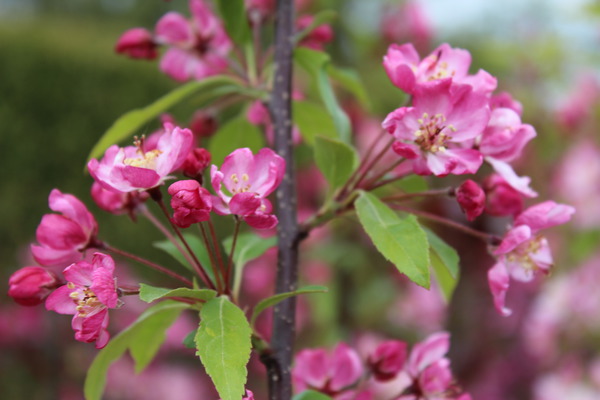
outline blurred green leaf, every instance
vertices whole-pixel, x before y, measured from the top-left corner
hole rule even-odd
[[[355,149],[347,144],[335,139],[318,136],[315,139],[314,151],[316,164],[328,182],[330,187],[330,196],[337,189],[343,185],[350,177],[357,166],[359,161],[359,157]]]
[[[246,9],[244,4],[244,0],[217,0],[217,6],[224,23],[225,28],[230,37],[236,44],[241,45],[250,38],[250,30],[246,13]]]
[[[180,302],[166,301],[149,308],[140,315],[136,321],[109,341],[107,345],[98,353],[88,371],[85,382],[84,391],[86,400],[100,400],[105,386],[107,371],[111,364],[122,356],[126,350],[129,350],[136,363],[136,372],[139,372],[145,368],[155,355],[166,336],[165,332],[175,321],[181,312],[189,306]]]
[[[321,105],[307,101],[294,101],[292,106],[294,123],[298,128],[303,138],[309,145],[313,145],[315,140],[315,136],[319,135],[334,138],[338,138],[336,128],[330,115]]]
[[[432,250],[439,258],[453,278],[458,278],[459,272],[459,263],[460,261],[459,256],[455,249],[446,243],[430,229],[422,227],[426,234]]]
[[[139,298],[143,301],[149,303],[165,297],[185,297],[207,301],[217,296],[217,291],[207,289],[200,289],[180,288],[172,289],[156,287],[144,284],[140,284],[140,289]]]
[[[264,136],[259,128],[251,124],[246,118],[245,113],[229,121],[216,132],[209,144],[209,148],[212,158],[212,162],[216,165],[221,165],[225,157],[238,148],[248,147],[255,153],[265,146]]]
[[[294,400],[332,400],[332,398],[322,393],[316,391],[310,390],[306,390],[308,391],[304,391],[301,393],[296,395],[291,399]]]
[[[327,68],[330,77],[342,87],[352,94],[368,112],[372,107],[370,99],[366,90],[358,74],[355,70],[336,67],[330,64]]]
[[[251,346],[251,328],[243,312],[225,297],[218,297],[206,302],[200,313],[201,321],[195,340],[198,354],[206,371],[211,378],[222,400],[238,400],[242,398],[247,378],[247,370],[246,366],[250,358]]]
[[[412,281],[429,290],[430,285],[429,264],[429,246],[426,235],[414,216],[412,215],[402,219],[392,210],[375,196],[366,192],[361,192],[355,204],[359,220],[376,247],[384,257],[393,263],[400,272],[406,274]]]
[[[260,301],[254,308],[253,313],[251,319],[251,325],[253,326],[257,317],[266,309],[270,307],[274,306],[285,299],[303,294],[318,293],[325,293],[329,290],[323,286],[314,285],[310,285],[296,290],[295,291],[282,293],[269,297]]]

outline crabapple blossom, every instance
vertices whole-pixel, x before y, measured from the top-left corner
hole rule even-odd
[[[393,144],[394,152],[412,161],[413,171],[417,174],[443,176],[450,174],[464,174],[477,172],[483,161],[481,153],[475,149],[462,147],[464,142],[469,142],[482,133],[488,122],[490,113],[487,98],[479,92],[475,92],[470,85],[452,84],[451,80],[447,79],[416,88],[414,96],[413,107],[403,107],[395,110],[387,116],[382,125],[398,141]]]
[[[450,47],[447,43],[441,44],[428,56],[421,60],[414,46],[410,42],[402,45],[392,44],[383,59],[383,64],[388,76],[394,85],[409,94],[416,94],[417,88],[423,85],[448,79],[456,83],[472,85],[474,92],[481,92],[487,96],[493,92],[497,85],[496,79],[484,70],[480,70],[476,75],[469,75],[468,71],[471,61],[471,55],[467,50]]]
[[[541,230],[568,222],[575,211],[573,207],[556,203],[551,200],[538,204],[527,209],[517,216],[511,229],[507,231],[500,244],[493,253],[498,259],[497,263],[489,270],[488,275],[489,284],[497,311],[505,316],[511,315],[511,310],[505,307],[505,298],[510,282],[510,277],[519,281],[526,282],[531,281],[537,273],[547,273],[551,267],[553,262],[548,241],[544,236],[539,234]]]
[[[88,163],[88,168],[92,177],[108,190],[127,192],[149,189],[160,185],[168,178],[170,173],[176,170],[183,164],[191,150],[193,141],[193,133],[188,129],[182,129],[165,122],[164,127],[165,131],[159,138],[155,148],[149,149],[144,143],[144,139],[135,141],[136,146],[128,146],[121,149],[116,144],[109,148],[100,162],[93,158]]]
[[[152,33],[143,28],[132,28],[123,33],[117,42],[114,50],[118,53],[125,54],[132,58],[145,59],[155,59],[158,54],[156,50],[157,45],[153,38]]]
[[[570,132],[578,129],[584,124],[591,114],[591,110],[595,108],[592,106],[600,100],[600,82],[596,76],[592,73],[582,73],[573,92],[567,96],[557,110],[557,119],[560,125]]]
[[[36,231],[36,238],[39,245],[31,244],[31,251],[35,260],[40,264],[46,266],[52,266],[71,263],[80,260],[82,256],[82,252],[93,245],[98,228],[96,220],[83,203],[73,195],[65,194],[54,188],[49,195],[49,206],[51,210],[61,213],[63,215],[53,214],[44,215]]]
[[[263,148],[254,156],[248,147],[236,150],[226,157],[220,170],[215,164],[211,166],[211,183],[218,196],[213,196],[213,206],[216,213],[223,215],[233,214],[240,217],[253,227],[259,229],[271,229],[277,224],[277,218],[271,214],[272,206],[270,202],[266,197],[276,189],[283,177],[285,166],[285,161],[269,148]]]
[[[521,103],[513,98],[511,94],[507,92],[501,92],[491,96],[490,101],[490,108],[493,110],[497,108],[506,108],[511,109],[516,112],[520,117],[523,111],[523,107]]]
[[[455,194],[458,203],[463,211],[466,215],[468,220],[471,221],[483,213],[485,206],[485,194],[482,188],[475,182],[469,179],[464,182],[456,189]]]
[[[203,0],[190,0],[189,4],[193,19],[189,20],[177,12],[169,12],[158,21],[155,29],[156,33],[155,39],[157,43],[170,46],[163,56],[160,63],[160,69],[171,77],[179,81],[185,81],[191,79],[199,80],[209,76],[217,74],[227,68],[227,56],[231,48],[231,42],[220,21],[214,14]]]
[[[9,289],[8,294],[16,303],[26,306],[33,306],[43,303],[47,296],[61,283],[55,274],[46,268],[35,266],[29,266],[20,269],[13,273],[9,279]]]
[[[394,378],[403,368],[405,364],[407,356],[407,346],[405,342],[394,340],[390,340],[379,344],[375,350],[368,356],[368,365],[375,378],[380,381],[386,381]]]
[[[173,183],[168,189],[168,193],[172,196],[171,201],[171,205],[174,210],[173,221],[176,225],[182,228],[188,228],[191,224],[203,221],[207,221],[210,217],[210,212],[212,208],[212,201],[211,196],[207,189],[203,188],[196,180],[184,180]]]
[[[524,205],[523,194],[518,191],[506,182],[506,180],[499,175],[494,173],[484,179],[482,186],[486,196],[486,200],[485,211],[489,214],[495,216],[507,216],[511,215],[515,217],[523,211]]]
[[[96,348],[103,348],[109,340],[109,334],[107,330],[108,322],[108,309],[118,307],[118,299],[114,274],[114,262],[111,257],[102,253],[95,253],[90,263],[83,261],[72,264],[63,271],[67,284],[56,289],[46,300],[46,308],[61,314],[73,314],[72,327],[75,331],[75,340],[88,343],[96,342]]]
[[[203,171],[207,168],[210,163],[211,159],[211,155],[206,149],[202,148],[195,148],[189,153],[181,167],[181,169],[185,175],[192,178],[201,177]]]

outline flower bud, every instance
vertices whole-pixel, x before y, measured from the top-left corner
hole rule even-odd
[[[193,116],[191,121],[189,124],[189,128],[193,133],[196,138],[210,137],[214,133],[215,133],[218,127],[217,121],[213,115],[201,110],[196,112]]]
[[[30,266],[22,268],[11,275],[9,279],[9,288],[8,295],[14,299],[16,303],[26,306],[32,306],[41,304],[57,285],[58,280],[54,274],[45,268],[34,266]]]
[[[133,28],[126,31],[119,39],[115,47],[115,51],[118,53],[125,54],[132,58],[145,59],[154,59],[158,56],[156,49],[157,46],[153,39],[152,35],[148,30],[141,28]]]
[[[492,174],[483,181],[483,188],[486,194],[487,203],[486,204],[485,211],[489,214],[495,216],[516,216],[523,210],[524,206],[523,196],[511,186],[498,174]]]
[[[176,225],[182,228],[186,228],[194,223],[209,220],[212,207],[212,202],[210,193],[195,180],[184,180],[173,183],[168,189],[168,193],[172,196],[171,201],[171,205],[174,210],[173,221]]]
[[[484,192],[478,184],[471,180],[467,180],[457,188],[455,192],[456,198],[461,208],[466,214],[468,220],[471,221],[484,212],[486,196]]]
[[[403,368],[405,364],[407,356],[407,346],[404,342],[393,340],[382,342],[369,357],[368,360],[368,364],[376,380],[381,381],[387,381],[393,379]]]
[[[188,155],[182,166],[182,170],[185,176],[192,178],[197,178],[195,177],[201,176],[202,173],[210,163],[211,159],[211,155],[206,149],[202,148],[194,148]]]

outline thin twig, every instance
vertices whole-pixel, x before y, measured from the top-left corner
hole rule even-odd
[[[200,222],[197,224],[201,232],[202,237],[209,256],[213,273],[215,277],[218,290],[220,293],[223,292],[223,284],[220,277],[221,275],[217,269],[217,266],[214,253],[212,248],[209,242],[207,234],[202,222]]]

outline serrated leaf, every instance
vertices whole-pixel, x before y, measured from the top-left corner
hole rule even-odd
[[[245,5],[243,0],[219,0],[217,3],[218,10],[223,20],[226,31],[232,40],[236,43],[242,45],[250,36],[250,30],[246,13]]]
[[[257,304],[254,308],[253,313],[251,319],[251,325],[253,326],[257,317],[266,309],[270,307],[274,306],[285,299],[303,294],[318,293],[325,293],[329,290],[323,286],[314,285],[310,285],[290,292],[281,293],[264,299]]]
[[[250,358],[251,346],[251,328],[243,312],[225,297],[218,297],[207,302],[200,311],[201,322],[195,339],[198,353],[206,371],[211,378],[222,400],[238,400],[242,398],[247,378],[247,364]]]
[[[233,293],[237,294],[239,291],[243,274],[243,269],[248,262],[261,256],[270,248],[276,245],[277,241],[276,237],[263,238],[253,233],[243,233],[238,235],[234,257],[235,271],[234,278]],[[223,241],[223,245],[228,253],[232,247],[233,237],[228,237]]]
[[[373,242],[375,246],[384,257],[393,263],[400,272],[405,274],[415,283],[427,289],[430,287],[429,261],[429,246],[426,235],[414,216],[412,215],[402,219],[392,210],[375,196],[366,192],[361,192],[355,203],[356,210],[361,224]]]
[[[85,380],[84,391],[86,400],[100,400],[105,386],[107,371],[111,364],[122,356],[126,350],[130,350],[136,363],[136,371],[140,371],[152,360],[166,336],[165,332],[174,322],[183,310],[189,308],[187,304],[171,301],[166,301],[149,308],[140,315],[136,321],[109,341],[107,345],[97,355],[89,369]]]
[[[210,141],[208,149],[211,154],[213,164],[217,165],[221,165],[225,157],[238,148],[248,147],[255,153],[265,146],[264,136],[260,129],[249,122],[243,112],[241,115],[229,121],[218,130]]]
[[[294,400],[332,400],[332,398],[322,393],[316,391],[308,390],[307,391],[303,391],[302,393],[296,395],[291,399]]]
[[[338,138],[343,142],[350,143],[351,139],[351,128],[350,121],[347,115],[340,105],[337,99],[327,73],[327,67],[330,62],[330,57],[326,54],[322,52],[313,50],[303,47],[297,47],[294,53],[294,61],[310,74],[315,81],[322,100],[328,112],[332,118],[338,134]]]
[[[292,105],[293,109],[293,115],[294,123],[297,127],[305,141],[310,145],[313,145],[317,135],[334,138],[338,138],[336,128],[330,115],[321,105],[307,101],[294,101]]]
[[[332,10],[323,10],[314,15],[313,21],[304,29],[296,35],[295,39],[296,43],[300,42],[303,39],[312,31],[316,28],[321,25],[330,23],[337,17],[337,13]]]
[[[358,74],[355,70],[336,67],[330,64],[327,68],[330,77],[342,87],[349,92],[354,95],[361,105],[368,111],[371,107],[371,102],[363,84]]]
[[[140,289],[139,298],[143,301],[149,303],[165,297],[183,297],[207,301],[217,296],[217,291],[209,289],[200,289],[180,288],[172,289],[156,287],[144,284],[140,284]]]
[[[315,160],[317,165],[330,185],[330,194],[336,189],[342,186],[350,177],[352,173],[356,168],[359,161],[359,157],[355,149],[347,144],[338,140],[317,136],[315,139],[315,144],[314,148]]]
[[[100,157],[108,147],[125,139],[132,136],[136,131],[150,121],[179,103],[187,99],[191,96],[201,91],[207,92],[213,89],[218,88],[223,89],[224,86],[230,86],[229,92],[234,92],[239,90],[244,91],[238,81],[230,77],[224,76],[215,76],[198,81],[190,82],[178,87],[149,105],[145,107],[133,110],[126,113],[117,119],[113,124],[102,136],[90,152],[88,159]]]

